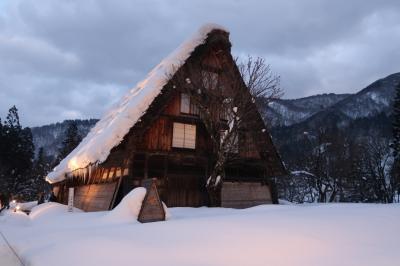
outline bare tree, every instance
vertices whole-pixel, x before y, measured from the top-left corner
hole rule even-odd
[[[392,203],[394,199],[396,191],[396,187],[395,180],[393,175],[391,175],[393,163],[393,158],[389,146],[389,141],[382,139],[370,139],[369,142],[365,148],[366,150],[366,155],[364,159],[365,161],[368,178],[372,181],[371,184],[377,201],[388,203]]]
[[[218,70],[195,61],[186,62],[186,67],[179,70],[172,79],[175,87],[184,93],[189,95],[199,112],[201,118],[210,136],[213,151],[212,157],[213,166],[206,185],[210,196],[211,205],[215,206],[219,205],[219,194],[225,175],[226,166],[239,157],[239,146],[240,137],[244,135],[249,136],[255,144],[260,138],[260,134],[265,134],[265,129],[260,127],[260,119],[255,105],[256,97],[278,97],[278,78],[271,76],[270,68],[262,58],[254,60],[249,56],[247,63],[239,65],[239,69],[228,60]]]
[[[254,59],[252,56],[248,56],[244,61],[240,61],[236,57],[236,62],[240,73],[247,87],[252,95],[256,99],[262,99],[268,102],[275,99],[281,98],[283,95],[283,91],[280,85],[280,76],[273,74],[273,73],[269,64],[267,64],[264,58],[258,57]]]

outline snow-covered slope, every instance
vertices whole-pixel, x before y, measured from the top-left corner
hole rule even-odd
[[[47,181],[51,183],[62,181],[66,173],[79,168],[83,168],[92,163],[100,163],[106,160],[112,148],[119,144],[132,126],[141,118],[153,101],[160,93],[162,89],[172,75],[184,64],[196,47],[197,47],[205,42],[209,33],[214,30],[228,31],[221,26],[213,24],[206,24],[199,29],[193,36],[184,42],[173,52],[158,64],[147,76],[144,80],[140,82],[132,89],[114,106],[104,115],[96,125],[75,149],[46,177]]]
[[[350,96],[342,101],[338,102],[338,103],[332,107],[339,110],[344,114],[353,119],[357,118],[366,117],[370,117],[378,114],[382,112],[389,114],[391,111],[391,106],[392,106],[395,94],[395,88],[400,82],[400,73],[396,73],[383,78],[378,80],[374,82],[368,86],[364,89],[355,94]]]
[[[39,149],[39,148],[43,147],[45,154],[50,157],[55,158],[58,154],[59,149],[63,140],[65,136],[65,133],[68,127],[69,120],[65,120],[65,121],[53,124],[36,127],[31,128],[35,150],[36,155]],[[73,121],[75,121],[78,127],[78,131],[81,137],[85,137],[90,130],[98,120],[98,119],[81,120],[77,119]]]
[[[102,219],[110,212],[74,213],[54,213],[45,220],[36,221],[23,214],[31,223],[16,223],[16,219],[5,220],[0,215],[0,229],[26,265],[36,266],[63,265],[107,266],[112,265],[172,265],[176,266],[203,265],[233,266],[237,265],[312,266],[358,266],[397,265],[400,260],[398,227],[400,214],[400,204],[311,204],[309,205],[265,205],[242,210],[219,208],[171,208],[172,217],[169,221],[141,224],[134,221],[121,223],[109,222]],[[8,258],[0,256],[0,265],[11,265],[2,263]],[[17,216],[17,213],[7,213],[11,216]]]
[[[269,122],[272,127],[281,126],[289,126],[311,120],[320,120],[330,114],[334,114],[345,117],[346,119],[353,120],[359,118],[366,118],[375,116],[382,112],[389,116],[394,98],[396,85],[400,83],[400,73],[395,73],[384,78],[377,80],[365,88],[354,94],[325,94],[312,96],[304,98],[288,100],[289,99],[281,99],[272,101],[269,105],[264,107],[263,113],[265,120]]]
[[[351,94],[337,94],[332,93],[328,94],[315,95],[308,97],[296,99],[278,99],[271,101],[265,109],[264,115],[268,118],[272,126],[288,126],[303,121],[313,115],[322,110],[326,109],[349,96]]]

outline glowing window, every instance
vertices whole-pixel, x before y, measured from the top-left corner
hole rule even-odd
[[[181,148],[195,149],[196,141],[196,125],[187,124],[179,123],[173,123],[173,134],[172,147]]]

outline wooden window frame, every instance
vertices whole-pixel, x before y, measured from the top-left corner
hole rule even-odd
[[[197,142],[197,125],[195,124],[186,123],[178,122],[173,122],[172,129],[172,135],[171,146],[174,150],[175,149],[196,150]],[[179,125],[177,124],[183,125],[183,141],[182,145],[177,144],[175,140],[175,145],[174,142],[174,137],[176,136],[175,131],[175,126]],[[193,146],[188,144],[186,144],[186,135],[187,137],[186,131],[186,127],[187,127],[190,126],[194,127],[194,144]],[[190,143],[189,140],[188,143]]]
[[[190,95],[186,94],[188,93],[180,93],[180,97],[179,101],[180,105],[179,109],[181,114],[195,116],[199,116],[199,110],[197,106],[195,105],[191,99]],[[187,109],[183,110],[183,99],[187,99],[188,103]]]
[[[186,114],[190,114],[190,106],[191,102],[190,95],[189,95],[185,93],[180,93],[180,113]],[[186,105],[187,103],[187,107]]]

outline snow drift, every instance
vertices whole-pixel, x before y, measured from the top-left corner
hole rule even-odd
[[[21,206],[20,207],[21,210],[29,211],[36,206],[37,206],[38,201],[37,203],[37,201],[29,201],[31,202],[16,203],[15,205]]]
[[[7,210],[5,210],[1,213],[0,218],[0,224],[4,224],[21,225],[28,225],[30,222],[28,215],[21,211],[15,212],[11,209]]]
[[[68,213],[68,206],[54,202],[47,202],[49,203],[44,203],[33,207],[29,215],[29,217],[33,220],[49,219],[49,218],[60,215],[60,214],[64,214]],[[83,211],[77,208],[73,208],[73,212],[83,212]]]
[[[107,212],[68,213],[56,216],[44,223],[31,223],[27,226],[11,223],[0,223],[0,231],[5,232],[10,243],[27,265],[36,266],[59,265],[57,266],[84,265],[107,266],[112,265],[155,265],[194,266],[202,265],[237,266],[241,265],[308,266],[357,266],[398,265],[400,260],[398,227],[400,214],[400,204],[347,204],[266,205],[242,210],[222,208],[169,208],[174,217],[169,221],[142,224],[136,223],[110,223],[102,221]],[[144,194],[143,188],[131,194]],[[4,258],[0,256],[0,265],[11,265],[4,263]]]
[[[118,205],[105,216],[105,220],[111,222],[128,222],[137,221],[141,208],[143,200],[146,194],[146,189],[142,187],[139,187],[134,189],[126,195]]]

